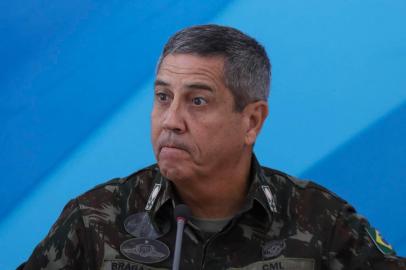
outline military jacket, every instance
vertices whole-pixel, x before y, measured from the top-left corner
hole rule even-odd
[[[385,242],[377,231],[346,202],[324,188],[314,183],[298,180],[281,172],[259,166],[254,156],[251,168],[250,185],[244,206],[219,233],[206,234],[190,223],[186,223],[181,252],[180,269],[185,270],[249,269],[274,270],[307,269],[406,269],[405,259],[396,256],[390,245]],[[162,176],[156,164],[124,178],[112,180],[95,188],[72,200],[66,205],[62,213],[45,238],[35,249],[29,260],[17,269],[79,269],[134,270],[171,269],[176,235],[176,224],[173,217],[173,207],[181,202],[172,183]]]

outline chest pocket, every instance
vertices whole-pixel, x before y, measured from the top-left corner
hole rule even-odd
[[[285,270],[315,270],[315,263],[314,259],[304,258],[288,258],[280,258],[269,260],[256,262],[240,268],[228,268],[228,270]]]

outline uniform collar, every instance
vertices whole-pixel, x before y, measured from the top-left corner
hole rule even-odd
[[[157,165],[156,167],[157,173],[153,181],[154,185],[152,190],[157,186],[161,187],[160,188],[159,192],[150,210],[145,209],[150,213],[152,220],[156,220],[171,218],[173,215],[173,210],[175,206],[179,203],[179,199],[176,193],[176,191],[172,184],[169,180],[162,176]]]
[[[278,204],[277,195],[277,189],[275,185],[270,181],[267,178],[254,153],[252,156],[250,176],[250,186],[247,195],[245,203],[240,212],[240,214],[246,212],[250,212],[250,214],[259,219],[264,219],[263,212],[265,212],[270,225],[273,217],[277,214],[280,208]]]
[[[277,189],[273,182],[268,180],[254,153],[252,156],[250,174],[250,185],[245,202],[239,214],[240,215],[246,212],[250,212],[254,216],[260,219],[264,218],[262,214],[265,211],[270,222],[273,216],[280,210],[276,194]],[[158,167],[156,167],[157,173],[153,181],[154,185],[153,188],[158,185],[160,185],[160,190],[156,197],[150,210],[148,211],[153,220],[158,219],[156,222],[159,220],[173,217],[173,210],[175,206],[181,202],[172,183],[167,179],[161,175]],[[258,207],[263,210],[258,211]]]

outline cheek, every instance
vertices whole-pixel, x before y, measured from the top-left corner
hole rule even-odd
[[[207,124],[201,123],[196,131],[197,142],[200,146],[211,150],[217,152],[231,148],[242,146],[244,143],[244,133],[243,128],[241,124],[241,119],[235,119],[231,117],[223,118],[225,117],[218,117],[215,122],[213,121]]]
[[[243,146],[245,141],[245,129],[241,118],[234,118],[230,117],[228,121],[223,130],[223,137],[224,141],[232,147],[237,147],[239,148]]]
[[[158,118],[157,115],[152,112],[151,117],[151,138],[154,149],[155,149],[155,144],[159,136],[160,132],[160,123]]]
[[[150,118],[151,120],[151,127],[154,131],[155,128],[155,130],[159,128],[161,121],[162,113],[154,104],[153,109],[151,112]]]

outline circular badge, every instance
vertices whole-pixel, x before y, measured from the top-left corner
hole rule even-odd
[[[141,238],[156,239],[163,235],[164,234],[159,234],[155,228],[154,227],[147,212],[140,212],[142,213],[137,213],[129,216],[125,219],[124,223],[124,227],[127,232],[132,235],[138,238]],[[165,233],[169,230],[169,226],[168,228],[164,228]]]
[[[279,256],[286,247],[286,244],[284,240],[275,240],[269,242],[263,246],[262,251],[263,258],[266,259],[277,257]]]
[[[121,244],[120,249],[121,253],[131,260],[142,263],[149,264],[160,262],[168,258],[170,254],[169,247],[162,242],[158,240],[141,238],[137,238],[135,239],[131,239],[127,240]]]

